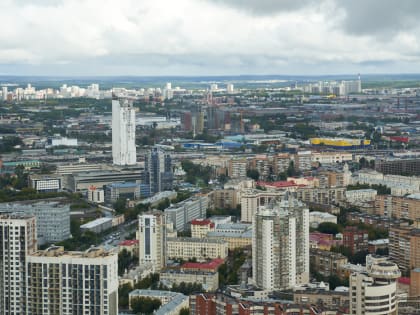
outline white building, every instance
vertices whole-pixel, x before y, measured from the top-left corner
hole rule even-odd
[[[345,193],[346,200],[351,203],[359,202],[363,202],[374,201],[377,195],[377,191],[374,189],[359,189],[357,190],[347,190]]]
[[[164,214],[160,212],[156,212],[152,214],[144,214],[139,216],[139,228],[138,232],[139,248],[139,265],[151,264],[154,272],[157,272],[166,266],[166,253],[167,233],[168,225],[166,222],[166,218]]]
[[[254,284],[264,290],[268,291],[289,289],[309,282],[309,210],[299,201],[289,196],[280,202],[271,204],[264,207],[260,207],[254,217],[253,224],[252,250],[253,276],[253,280]]]
[[[195,219],[202,219],[206,218],[207,210],[209,206],[209,199],[207,195],[197,195],[188,199],[173,205],[165,209],[165,214],[168,219],[173,223],[174,227],[177,231],[183,231],[187,229],[188,223]]]
[[[396,295],[397,289],[397,279],[402,275],[396,264],[380,259],[378,260],[368,254],[366,261],[366,271],[353,273],[350,277],[350,314],[359,315],[369,314],[374,315],[393,314],[397,314],[397,299]]]
[[[185,260],[189,260],[195,258],[199,261],[205,261],[209,259],[214,259],[218,258],[225,259],[228,255],[228,243],[225,241],[220,239],[206,238],[189,238],[185,237],[181,238],[180,237],[176,238],[167,238],[167,258],[177,258]]]
[[[227,93],[231,94],[234,93],[234,85],[232,83],[228,83],[227,86],[226,91],[227,89]]]
[[[28,257],[28,285],[27,294],[29,302],[26,314],[40,314],[47,315],[60,314],[64,315],[81,314],[118,315],[118,257],[116,252],[109,252],[102,249],[93,247],[84,252],[66,252],[63,247],[54,246],[44,250],[35,252]]]
[[[112,149],[113,163],[116,165],[136,165],[135,127],[135,111],[131,103],[126,99],[112,99]]]
[[[50,144],[52,147],[57,146],[70,146],[74,147],[78,146],[78,140],[74,138],[60,137],[55,137],[50,139]]]
[[[0,215],[0,309],[0,314],[9,315],[28,314],[27,301],[28,278],[27,261],[27,256],[37,250],[36,227],[36,220],[34,216],[10,214],[12,215]]]
[[[104,190],[100,188],[96,188],[95,186],[90,186],[92,187],[89,187],[87,192],[88,200],[89,201],[95,203],[104,203],[105,199]]]
[[[3,101],[7,101],[8,91],[8,90],[7,86],[3,86],[2,89],[2,97]]]

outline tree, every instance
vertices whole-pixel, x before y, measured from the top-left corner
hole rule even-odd
[[[181,309],[179,313],[179,315],[189,315],[190,313],[189,308],[184,307],[184,308]]]
[[[128,283],[125,284],[119,287],[118,292],[118,303],[121,308],[127,308],[129,303],[129,299],[128,297],[129,293],[133,290],[133,287]]]
[[[334,235],[341,232],[342,228],[337,224],[330,222],[322,222],[324,223],[320,223],[317,230],[322,233],[332,234]]]
[[[161,301],[158,299],[146,297],[139,297],[131,300],[131,309],[137,314],[151,314],[161,306]]]
[[[249,169],[248,171],[247,169],[247,177],[249,177],[255,180],[256,181],[258,181],[260,175],[258,171],[258,170],[253,169]]]
[[[124,198],[118,198],[116,202],[114,203],[114,207],[115,211],[119,213],[123,213],[126,209],[126,199]]]

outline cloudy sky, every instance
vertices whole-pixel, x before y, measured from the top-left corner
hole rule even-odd
[[[71,0],[0,0],[0,74],[35,75],[226,75],[249,74],[329,74],[374,73],[420,73],[420,1],[415,0]]]

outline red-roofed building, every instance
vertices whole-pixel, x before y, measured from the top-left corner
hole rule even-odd
[[[194,238],[202,238],[206,237],[208,232],[216,230],[215,229],[215,225],[211,220],[207,219],[195,219],[191,221],[191,236]]]
[[[201,263],[195,262],[187,262],[182,265],[181,266],[181,270],[195,271],[210,272],[216,272],[220,266],[224,263],[224,259],[220,259],[218,258],[212,260],[208,262]]]
[[[139,247],[139,241],[137,240],[125,240],[119,243],[119,252],[123,251],[125,249],[133,255],[133,256],[138,257]]]

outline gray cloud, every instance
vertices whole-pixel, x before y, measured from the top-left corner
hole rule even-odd
[[[316,1],[317,0],[207,0],[209,1],[218,4],[234,8],[251,13],[259,15],[270,15],[275,14],[279,12],[299,10],[313,4],[321,2],[320,0]]]
[[[420,1],[416,0],[405,0],[401,1],[391,0],[353,0],[349,1],[341,0],[336,0],[337,9],[344,9],[344,17],[342,21],[342,25],[345,31],[351,34],[360,35],[391,36],[395,35],[399,32],[412,29],[418,26],[418,18],[420,15]]]

